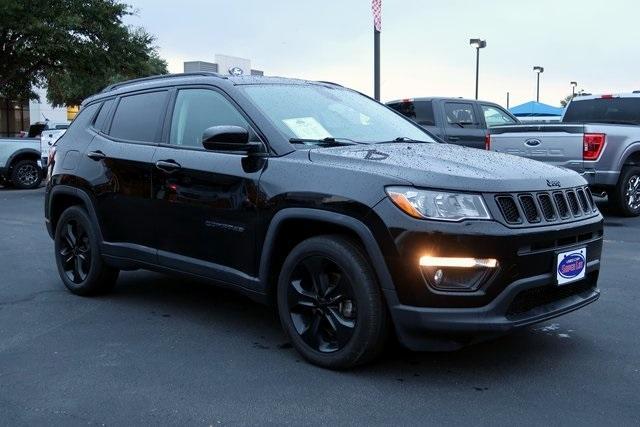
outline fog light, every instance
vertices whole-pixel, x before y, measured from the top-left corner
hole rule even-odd
[[[490,258],[486,259],[466,258],[424,256],[420,258],[420,264],[424,279],[431,288],[444,291],[473,291],[477,289],[492,278],[498,271],[498,263],[496,259]]]
[[[434,283],[437,286],[441,285],[443,277],[443,272],[441,269],[437,269],[435,272],[433,277]]]

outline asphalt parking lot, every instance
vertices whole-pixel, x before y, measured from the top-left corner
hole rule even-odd
[[[143,425],[154,424],[235,425],[280,424],[421,424],[576,425],[640,425],[640,219],[618,218],[606,212],[605,246],[600,284],[602,296],[598,302],[584,309],[500,339],[449,353],[414,353],[392,346],[379,362],[348,372],[330,372],[305,363],[286,341],[274,311],[207,283],[142,271],[122,273],[114,293],[100,298],[81,298],[68,293],[59,280],[54,263],[51,242],[43,224],[43,190],[20,191],[0,189],[0,425]]]

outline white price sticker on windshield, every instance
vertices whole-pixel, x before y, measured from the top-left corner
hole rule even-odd
[[[314,117],[303,117],[299,118],[284,119],[283,122],[293,131],[297,138],[304,139],[322,139],[330,137],[332,136]]]

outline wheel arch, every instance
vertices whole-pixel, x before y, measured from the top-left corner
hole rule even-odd
[[[36,161],[40,160],[41,153],[36,150],[26,148],[28,149],[22,149],[18,150],[11,155],[7,161],[6,164],[7,169],[11,169],[16,163],[22,160],[32,160]]]
[[[368,227],[358,219],[340,213],[308,208],[286,208],[277,212],[272,219],[267,231],[260,260],[259,275],[261,281],[269,298],[273,298],[278,276],[284,260],[292,248],[300,242],[310,237],[326,234],[343,234],[355,239],[364,249],[373,267],[380,286],[385,289],[394,289],[393,282],[384,258],[376,240]]]
[[[88,214],[96,228],[100,242],[103,242],[103,237],[101,231],[100,224],[90,196],[85,192],[79,189],[73,187],[62,185],[58,185],[51,189],[48,199],[46,215],[50,223],[50,234],[54,234],[59,219],[62,213],[68,208],[72,206],[81,206]]]

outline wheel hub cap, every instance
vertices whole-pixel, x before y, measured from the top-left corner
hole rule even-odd
[[[322,352],[334,352],[344,347],[352,336],[355,330],[357,313],[351,282],[345,272],[334,262],[321,256],[312,256],[301,261],[294,271],[291,278],[287,296],[291,319],[296,330],[305,343],[315,350]]]

